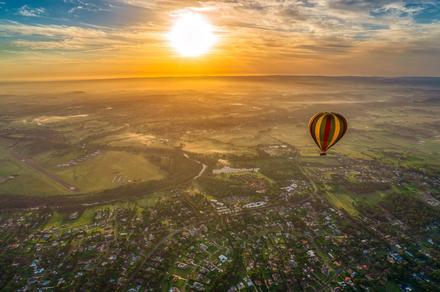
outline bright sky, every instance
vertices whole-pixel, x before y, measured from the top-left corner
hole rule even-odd
[[[0,0],[0,79],[63,79],[169,75],[287,74],[340,75],[423,75],[440,76],[440,1],[352,0],[219,0],[215,1],[165,0],[48,0],[42,1]],[[211,23],[217,40],[207,53],[199,57],[185,57],[173,48],[167,35],[181,15],[187,13],[198,13]]]

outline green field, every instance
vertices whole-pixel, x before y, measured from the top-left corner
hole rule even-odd
[[[54,182],[50,179],[34,170],[29,168],[25,165],[17,161],[3,160],[0,169],[1,176],[14,176],[14,179],[12,179],[0,184],[0,193],[11,194],[15,194],[35,196],[44,195],[54,195],[62,193],[66,193],[66,190],[61,186]]]
[[[298,167],[310,167],[309,175],[315,175],[314,169],[341,167],[340,158],[362,161],[377,161],[385,165],[437,174],[440,166],[440,135],[438,131],[438,106],[430,100],[437,87],[434,83],[421,88],[418,84],[382,81],[365,79],[347,78],[324,79],[284,78],[248,78],[202,79],[194,78],[178,80],[159,79],[61,83],[30,83],[22,86],[4,84],[13,98],[7,96],[0,101],[0,114],[1,153],[0,177],[15,176],[0,184],[0,194],[34,195],[38,196],[95,193],[141,182],[173,180],[179,167],[171,157],[184,151],[209,167],[201,178],[200,186],[219,160],[231,161],[235,167],[259,167],[263,176],[258,178],[262,181],[268,178],[279,187],[287,186],[289,179],[305,179]],[[349,129],[344,138],[329,151],[329,157],[321,157],[308,132],[307,125],[309,118],[318,111],[333,111],[342,113],[349,120]],[[362,196],[368,201],[376,201],[376,196],[353,194],[343,189],[329,192],[328,199],[353,214],[353,201]],[[13,157],[17,157],[31,159],[45,172],[74,187],[77,191],[71,191],[47,175]],[[353,185],[362,183],[354,173],[347,172],[346,179]],[[36,89],[42,97],[38,102],[31,96]],[[323,179],[332,180],[333,171],[328,171]],[[274,145],[286,147],[286,151],[272,150]],[[230,181],[223,179],[219,184],[226,189]],[[99,156],[87,156],[99,150]],[[72,161],[76,163],[66,166],[58,166]],[[325,185],[327,181],[314,182]],[[77,88],[72,93],[71,86]]]
[[[125,152],[113,151],[103,153],[103,154],[72,167],[60,168],[50,168],[51,172],[68,182],[77,187],[83,192],[92,192],[118,186],[124,184],[153,180],[161,180],[166,174],[140,154],[133,154]]]
[[[26,164],[12,156],[10,150],[4,144],[0,143],[0,177],[6,177],[13,176],[13,179],[9,179],[1,183],[0,184],[0,193],[11,194],[16,194],[32,196],[45,195],[53,195],[66,192],[64,188],[36,170],[29,167]]]

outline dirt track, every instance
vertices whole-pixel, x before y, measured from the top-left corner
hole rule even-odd
[[[19,160],[31,168],[32,168],[37,171],[49,178],[56,183],[62,186],[67,190],[71,192],[79,192],[80,190],[76,187],[66,182],[59,177],[55,175],[50,173],[46,170],[40,166],[33,160],[29,158],[19,157],[18,155],[14,154],[13,153],[13,157],[18,160]]]

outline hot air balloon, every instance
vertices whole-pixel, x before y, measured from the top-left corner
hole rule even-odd
[[[314,115],[310,120],[308,125],[310,133],[316,144],[317,144],[321,151],[320,155],[326,155],[327,150],[339,141],[343,137],[347,130],[348,125],[346,119],[341,115],[337,113],[322,112]]]

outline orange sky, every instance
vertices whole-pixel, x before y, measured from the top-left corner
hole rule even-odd
[[[404,1],[383,0],[375,1],[320,0],[282,1],[269,0],[241,1],[204,1],[174,0],[155,1],[131,0],[71,0],[60,6],[59,1],[48,1],[45,7],[33,1],[17,1],[16,6],[0,2],[0,80],[23,79],[72,79],[141,76],[196,75],[298,74],[325,75],[440,75],[440,24],[435,12],[440,10],[437,4],[415,6]],[[176,18],[189,11],[202,14],[214,25],[218,42],[208,54],[195,58],[184,58],[172,49],[166,36]]]

